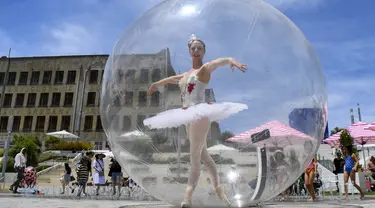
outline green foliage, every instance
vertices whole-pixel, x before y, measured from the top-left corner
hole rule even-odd
[[[357,155],[358,158],[358,151],[356,146],[353,146],[353,139],[348,131],[349,130],[344,129],[344,131],[343,129],[340,135],[340,143],[341,147],[348,146],[352,146],[353,153]],[[342,151],[343,153],[343,150]]]
[[[39,158],[39,163],[47,161],[52,159],[56,159],[58,156],[54,153],[42,153]]]
[[[6,172],[15,172],[14,167],[14,158],[10,157],[8,157],[6,168]],[[1,171],[3,167],[3,162],[1,162],[0,167]]]
[[[330,131],[330,134],[331,136],[345,129],[338,127],[336,127]]]
[[[49,150],[62,150],[71,151],[75,150],[76,151],[87,150],[92,149],[92,147],[91,143],[87,142],[67,141],[60,139],[56,137],[49,136],[45,141],[46,149]]]
[[[141,140],[136,140],[130,144],[129,145],[133,146],[131,147],[132,153],[144,160],[148,160],[152,159],[152,154],[153,156],[154,151],[152,147],[152,145],[149,141],[144,139],[139,139]]]
[[[353,139],[348,131],[349,130],[343,129],[345,130],[342,130],[340,137],[340,145],[343,146],[352,146],[353,144]]]
[[[10,150],[9,153],[9,157],[13,157],[13,158],[20,152],[22,148],[26,148],[26,154],[27,166],[32,166],[36,167],[38,164],[39,155],[41,152],[40,146],[37,145],[37,138],[35,138],[35,136],[14,135],[13,140],[13,146]]]
[[[231,132],[229,131],[225,131],[221,133],[220,141],[221,143],[225,143],[227,139],[232,137],[235,135]]]
[[[5,149],[1,148],[0,151],[0,157],[3,157],[5,152]]]

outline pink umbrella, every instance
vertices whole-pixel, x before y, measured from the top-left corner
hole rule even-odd
[[[305,134],[286,125],[279,121],[275,120],[267,123],[255,128],[245,132],[239,134],[227,139],[226,141],[229,142],[248,143],[252,143],[251,135],[256,134],[265,130],[268,129],[270,133],[270,138],[262,141],[257,142],[253,145],[256,145],[262,147],[266,145],[270,145],[278,147],[284,147],[289,145],[304,144],[305,140],[310,140],[314,139]]]
[[[363,129],[368,130],[375,131],[375,122],[372,123],[364,127],[366,128]]]
[[[366,123],[362,122],[358,122],[348,127],[347,128],[348,131],[353,138],[354,145],[375,144],[375,131],[368,130],[366,129],[369,125]],[[339,132],[335,134],[324,140],[324,142],[326,142],[332,147],[339,147],[340,145],[340,138],[341,132]]]

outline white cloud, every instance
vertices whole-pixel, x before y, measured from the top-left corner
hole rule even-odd
[[[89,54],[94,52],[99,53],[102,51],[101,44],[99,37],[94,33],[87,28],[81,25],[77,24],[66,23],[62,23],[62,24],[52,28],[45,28],[47,40],[43,45],[44,50],[46,54],[53,55],[58,55]]]

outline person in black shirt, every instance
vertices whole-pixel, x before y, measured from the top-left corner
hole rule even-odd
[[[333,173],[336,175],[344,173],[344,169],[345,161],[342,157],[341,151],[340,153],[339,150],[336,154],[336,158],[333,161]],[[336,184],[337,188],[337,192],[339,192],[339,190],[338,181]]]
[[[71,172],[72,172],[71,168],[70,168],[68,163],[65,163],[64,166],[64,175],[63,175],[61,183],[62,183],[62,190],[61,194],[64,194],[65,192],[65,188],[67,185],[68,187],[71,180]],[[72,192],[74,192],[74,190],[71,186]]]
[[[118,186],[118,190],[119,196],[121,193],[121,185],[120,183],[122,179],[122,171],[121,166],[117,160],[113,158],[111,160],[111,164],[110,164],[108,176],[110,175],[113,188],[113,195],[116,195],[116,185]]]

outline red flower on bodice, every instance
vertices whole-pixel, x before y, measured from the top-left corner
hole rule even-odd
[[[191,93],[194,89],[195,85],[194,83],[189,83],[187,89],[187,90],[189,93],[190,95]]]

